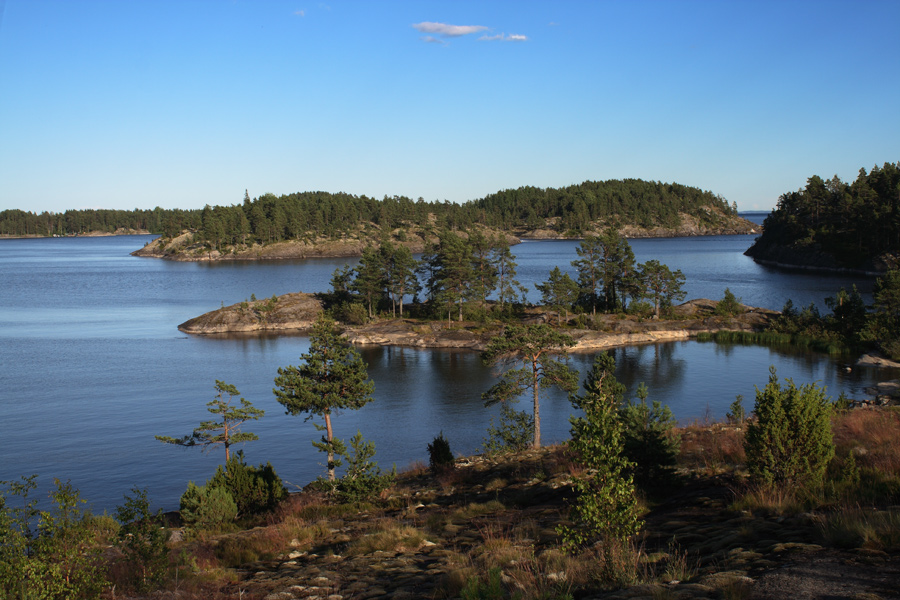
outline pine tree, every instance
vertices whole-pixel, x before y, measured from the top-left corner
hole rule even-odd
[[[529,388],[533,393],[533,411],[534,425],[533,448],[541,448],[539,400],[539,390],[555,385],[566,391],[574,391],[578,384],[578,372],[553,357],[566,355],[566,348],[575,344],[570,336],[557,332],[546,324],[524,326],[506,326],[501,334],[491,340],[482,355],[484,364],[521,365],[517,368],[511,368],[503,372],[498,382],[482,395],[487,405],[514,400]]]
[[[327,454],[327,468],[329,480],[335,480],[335,470],[342,462],[337,458],[346,452],[346,445],[333,435],[332,416],[345,409],[356,410],[373,400],[374,384],[368,377],[366,365],[359,353],[355,350],[340,336],[334,321],[323,314],[317,319],[310,334],[310,347],[308,353],[301,355],[303,362],[299,367],[293,365],[278,369],[278,375],[275,379],[276,388],[272,390],[280,404],[285,406],[287,414],[295,415],[306,414],[306,421],[320,416],[325,422],[324,428],[316,423],[316,429],[326,431],[320,442],[313,442],[314,447]]]
[[[472,255],[471,248],[465,239],[449,231],[443,231],[440,236],[440,242],[436,252],[436,262],[435,279],[436,299],[446,302],[448,307],[448,321],[450,316],[450,307],[456,303],[458,310],[458,320],[463,321],[463,305],[473,294],[472,287],[474,275],[472,268]]]
[[[672,470],[676,463],[679,441],[674,432],[676,421],[669,407],[656,400],[649,404],[647,402],[648,392],[646,386],[641,382],[636,393],[638,401],[630,400],[621,404],[620,415],[625,428],[624,447],[625,455],[635,464],[634,473],[636,482],[644,488],[663,487],[672,479]]]
[[[535,284],[536,289],[542,293],[542,303],[548,308],[556,310],[558,317],[558,323],[562,325],[562,312],[568,313],[576,301],[578,293],[578,286],[567,273],[562,273],[558,266],[551,270],[548,280],[540,284]]]
[[[576,253],[580,258],[571,262],[578,272],[578,282],[580,289],[583,303],[591,307],[592,314],[595,315],[600,295],[601,284],[601,262],[603,255],[600,239],[596,236],[587,234],[576,249]]]
[[[385,281],[392,303],[392,313],[396,317],[396,310],[399,305],[400,318],[403,317],[404,296],[409,293],[416,294],[419,289],[418,279],[415,274],[416,262],[409,248],[405,246],[396,246],[388,242],[381,245],[381,255]]]
[[[684,299],[685,293],[682,289],[685,279],[680,270],[672,271],[665,265],[656,260],[650,260],[641,265],[639,276],[643,283],[644,291],[643,296],[653,301],[655,310],[655,317],[660,318],[660,308],[671,305],[673,301]]]
[[[497,293],[502,311],[507,304],[514,304],[524,300],[526,289],[516,279],[516,267],[515,256],[511,253],[509,245],[505,240],[500,239],[495,241],[492,260],[497,272]]]
[[[225,450],[225,456],[226,464],[230,459],[230,446],[235,444],[258,440],[258,436],[252,433],[241,432],[241,427],[247,420],[257,420],[266,414],[263,410],[257,409],[247,400],[240,398],[240,408],[233,404],[234,398],[240,394],[236,387],[216,379],[215,388],[217,392],[216,398],[207,404],[209,412],[220,417],[220,421],[205,421],[189,435],[179,438],[175,438],[167,436],[155,436],[156,439],[163,442],[187,447],[200,446],[208,450],[217,445],[222,445]]]

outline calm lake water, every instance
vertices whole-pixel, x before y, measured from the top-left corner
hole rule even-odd
[[[191,337],[175,328],[190,317],[255,295],[260,298],[293,291],[326,291],[331,274],[345,259],[219,264],[179,263],[128,256],[151,236],[93,238],[0,240],[0,417],[4,441],[0,454],[0,479],[7,480],[36,472],[44,490],[57,478],[71,481],[96,510],[113,509],[133,486],[146,487],[155,505],[174,510],[188,481],[205,482],[223,456],[157,443],[153,435],[185,435],[209,416],[205,404],[213,398],[216,378],[232,383],[267,416],[245,428],[261,438],[243,447],[250,463],[270,461],[285,481],[301,486],[323,472],[322,458],[310,444],[319,434],[301,418],[287,416],[271,392],[277,367],[297,363],[309,345],[303,336]],[[359,411],[344,413],[335,419],[336,434],[347,439],[359,429],[377,445],[379,463],[386,468],[427,460],[426,444],[442,431],[456,454],[477,452],[490,419],[497,411],[483,408],[480,396],[495,380],[474,352],[368,347],[362,351],[376,386],[375,401]],[[864,370],[845,371],[843,362],[817,355],[780,353],[764,348],[680,342],[615,350],[619,377],[632,394],[641,380],[647,384],[651,398],[666,402],[683,423],[706,415],[721,419],[737,393],[752,407],[754,386],[766,383],[769,365],[776,364],[780,376],[802,382],[819,381],[835,396],[842,391],[858,397],[878,374]],[[635,240],[631,244],[640,263],[653,257],[685,273],[687,297],[721,298],[726,285],[747,304],[779,309],[789,297],[797,306],[818,303],[842,286],[856,285],[869,294],[875,281],[802,272],[790,273],[759,266],[742,254],[754,236],[723,237]],[[525,242],[514,247],[520,280],[532,290],[557,265],[572,271],[576,241]],[[571,407],[565,397],[556,393],[542,402],[543,438],[548,442],[566,440]],[[575,355],[572,364],[586,374],[592,356]]]

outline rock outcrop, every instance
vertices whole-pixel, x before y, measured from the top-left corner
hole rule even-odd
[[[245,332],[264,332],[309,329],[322,309],[322,302],[313,295],[299,292],[266,299],[235,304],[212,311],[191,319],[179,325],[178,329],[186,333],[198,334],[240,333]]]

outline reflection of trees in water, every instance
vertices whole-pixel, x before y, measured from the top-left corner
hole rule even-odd
[[[651,398],[666,402],[666,398],[654,397],[654,390],[677,388],[684,380],[687,363],[684,359],[678,358],[678,345],[685,342],[672,342],[668,343],[616,348],[609,350],[616,362],[616,379],[627,387],[626,396],[633,396],[639,384],[643,382],[648,386]],[[579,354],[576,359],[577,367],[583,376],[588,372],[595,358],[594,354]]]

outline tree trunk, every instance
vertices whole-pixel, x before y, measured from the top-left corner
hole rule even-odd
[[[536,368],[533,372],[533,406],[534,428],[534,433],[533,448],[538,449],[541,447],[540,416],[539,411],[539,382]]]
[[[328,481],[335,481],[334,459],[333,440],[333,430],[329,412],[324,414],[326,426],[326,440],[328,444],[328,450],[327,454],[328,462]]]

